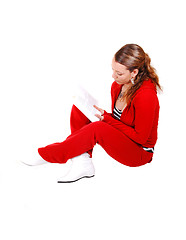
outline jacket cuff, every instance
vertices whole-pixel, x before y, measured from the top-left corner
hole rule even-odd
[[[113,118],[111,113],[107,113],[105,110],[104,113],[102,116],[104,117],[102,121],[104,122],[108,122]]]

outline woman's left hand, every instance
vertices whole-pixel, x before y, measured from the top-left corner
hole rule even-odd
[[[104,116],[101,116],[104,114],[104,110],[100,108],[95,105],[92,106],[97,109],[101,114],[102,115],[96,114],[94,115],[98,118],[100,118],[98,119],[102,121],[104,118]]]

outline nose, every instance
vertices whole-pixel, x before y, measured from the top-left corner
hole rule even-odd
[[[116,76],[115,71],[114,73],[113,71],[112,78],[114,78],[115,80]]]

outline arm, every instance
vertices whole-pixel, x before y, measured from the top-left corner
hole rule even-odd
[[[135,117],[135,124],[134,128],[127,125],[115,119],[110,115],[106,113],[102,116],[104,116],[103,121],[106,122],[122,132],[131,139],[136,142],[142,145],[145,144],[151,132],[155,116],[157,105],[158,107],[158,101],[156,93],[152,90],[148,89],[145,89],[138,93],[134,99]]]

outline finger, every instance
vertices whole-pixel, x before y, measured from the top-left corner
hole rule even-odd
[[[104,110],[100,108],[95,105],[93,105],[97,110],[101,112],[102,115],[104,112]]]
[[[100,108],[95,105],[92,106],[94,107],[98,110],[100,111]]]
[[[101,119],[101,116],[99,114],[95,114],[96,117],[100,119]]]
[[[98,120],[101,120],[101,122],[104,118],[104,116],[100,116],[99,114],[95,114],[96,117],[100,119]]]

